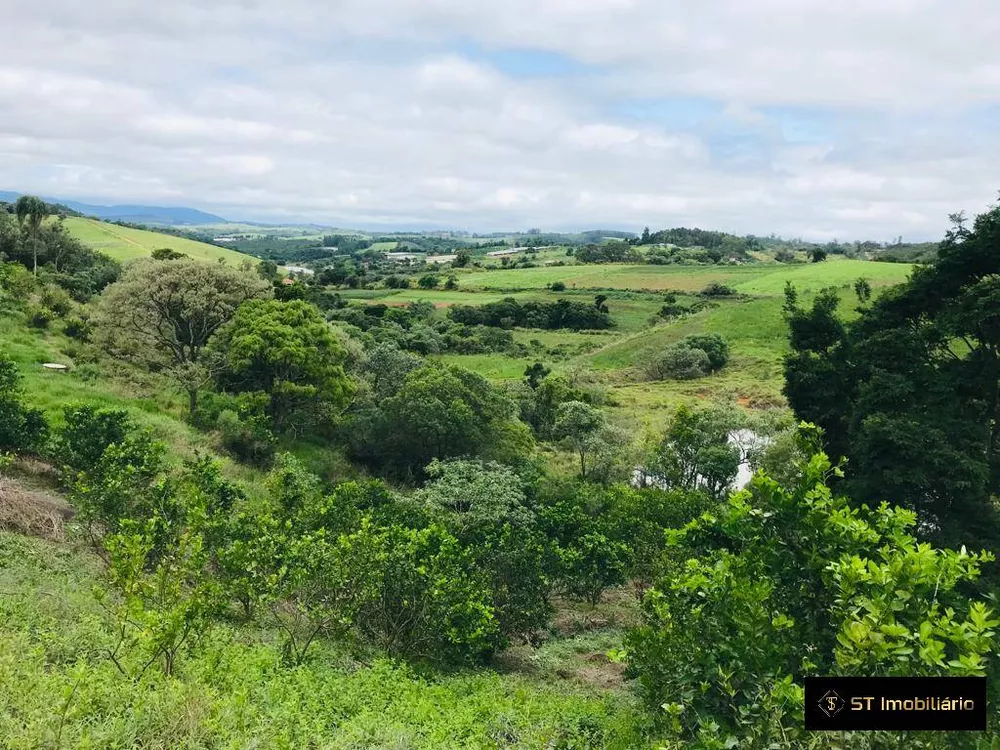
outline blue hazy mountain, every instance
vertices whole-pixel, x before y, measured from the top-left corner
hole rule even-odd
[[[121,221],[135,223],[171,225],[192,225],[226,223],[224,218],[188,207],[168,207],[141,205],[114,205],[110,206],[89,204],[50,196],[41,196],[46,202],[60,204],[85,215],[108,221]],[[0,190],[0,201],[14,202],[21,193]]]

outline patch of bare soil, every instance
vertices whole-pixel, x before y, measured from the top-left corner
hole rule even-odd
[[[40,490],[27,488],[19,481],[8,477],[0,476],[0,529],[55,540],[65,539],[64,525],[73,515],[73,510],[62,498],[57,495]]]
[[[586,684],[605,689],[614,689],[620,687],[624,684],[625,667],[622,663],[611,662],[605,653],[594,652],[584,657],[586,664],[575,670],[574,678]]]

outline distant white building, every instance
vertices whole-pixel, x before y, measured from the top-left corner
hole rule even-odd
[[[423,256],[413,253],[397,252],[389,252],[384,254],[387,260],[407,265]]]
[[[289,273],[299,273],[307,275],[314,275],[314,270],[307,268],[298,266],[290,265],[286,265],[285,267]]]
[[[512,249],[507,249],[487,252],[487,257],[502,257],[517,254],[522,252],[522,248],[510,248]]]
[[[457,257],[457,254],[452,254],[448,255],[426,256],[426,263],[437,264],[441,264],[454,261]]]

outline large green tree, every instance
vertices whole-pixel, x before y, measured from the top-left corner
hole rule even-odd
[[[224,389],[236,392],[264,392],[269,399],[266,411],[278,431],[298,431],[337,412],[347,404],[353,389],[344,369],[347,353],[340,339],[315,306],[305,301],[251,300],[242,305],[229,323],[220,329],[210,348],[221,357],[223,364],[217,375],[217,381]]]
[[[203,355],[210,339],[222,325],[229,321],[243,302],[269,295],[269,285],[255,274],[223,265],[183,259],[167,260],[142,259],[127,267],[119,281],[107,288],[101,297],[95,317],[99,340],[110,354],[169,374],[188,394],[191,413],[196,410],[198,391],[209,381],[211,370]]]
[[[357,405],[348,423],[347,435],[358,458],[389,473],[408,478],[419,476],[432,459],[471,456],[510,462],[529,453],[532,441],[530,430],[516,418],[516,405],[480,375],[457,367],[428,363],[410,371],[392,396],[380,399],[369,399]]]
[[[32,249],[33,261],[33,272],[37,277],[38,269],[38,251],[40,243],[38,235],[44,220],[49,212],[47,204],[38,197],[26,195],[21,195],[15,203],[15,212],[18,221]]]
[[[746,490],[732,494],[716,509],[666,536],[668,544],[656,582],[643,599],[643,623],[625,639],[630,670],[638,678],[640,692],[681,747],[814,747],[802,732],[803,691],[799,676],[813,674],[884,676],[967,676],[991,674],[997,659],[996,626],[1000,623],[986,597],[970,595],[970,585],[993,556],[952,549],[936,549],[915,539],[916,513],[884,503],[876,508],[854,508],[846,498],[834,495],[825,483],[837,472],[825,455],[816,453],[787,488],[763,475],[757,475]],[[953,736],[933,735],[929,737],[886,737],[883,742],[838,747],[959,747]]]
[[[792,350],[785,363],[786,394],[797,415],[824,428],[827,451],[849,457],[847,476],[853,497],[872,502],[885,495],[920,512],[925,532],[936,532],[951,541],[996,539],[994,506],[990,498],[1000,487],[1000,207],[978,216],[971,228],[960,215],[940,246],[935,263],[916,269],[909,281],[868,302],[866,290],[859,285],[859,317],[847,323],[838,316],[839,295],[831,289],[818,295],[809,309],[801,307],[792,290],[787,300]]]

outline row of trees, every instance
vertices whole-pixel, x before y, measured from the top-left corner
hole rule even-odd
[[[855,319],[845,320],[837,314],[842,300],[836,290],[823,291],[804,309],[792,287],[786,293],[792,352],[785,362],[786,394],[798,416],[822,426],[830,455],[850,457],[846,472],[847,492],[859,501],[875,502],[886,496],[918,512],[925,529],[941,540],[997,544],[996,510],[992,499],[1000,490],[1000,335],[996,320],[1000,304],[1000,208],[979,216],[970,227],[961,215],[940,246],[936,263],[916,269],[909,281],[872,298],[870,286],[860,281],[856,287],[859,306]]]
[[[567,328],[575,330],[587,330],[606,329],[613,325],[606,302],[606,296],[598,295],[592,305],[580,302],[561,299],[553,303],[535,302],[522,303],[513,298],[506,298],[498,302],[476,306],[454,305],[449,310],[449,319],[467,325],[483,325],[508,328],[517,326],[521,327],[551,329]]]

